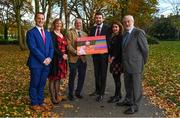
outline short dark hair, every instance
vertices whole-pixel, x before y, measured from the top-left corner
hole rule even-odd
[[[38,12],[36,13],[34,18],[38,17],[36,16],[40,14],[43,15],[45,14],[42,12]]]
[[[102,16],[104,15],[100,12],[98,12],[94,15],[102,15]]]

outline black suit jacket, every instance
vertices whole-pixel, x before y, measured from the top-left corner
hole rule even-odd
[[[109,37],[110,33],[110,27],[108,25],[104,24],[103,24],[100,35],[105,35],[106,37],[107,47],[109,44],[109,40],[108,39],[110,36]],[[107,58],[108,57],[108,53],[104,53],[106,54],[95,54],[94,53],[93,58],[104,57],[102,58]],[[95,36],[96,30],[96,26],[93,26],[90,30],[89,36]]]

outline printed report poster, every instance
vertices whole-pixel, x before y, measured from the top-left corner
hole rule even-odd
[[[98,54],[103,54],[108,52],[106,38],[106,36],[90,36],[86,37],[79,37],[77,40],[77,55],[83,55]]]

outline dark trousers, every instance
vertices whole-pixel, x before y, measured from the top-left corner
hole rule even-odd
[[[85,62],[84,64],[83,61],[81,59],[77,59],[79,60],[75,63],[69,63],[70,72],[69,77],[69,84],[68,82],[69,90],[69,95],[73,96],[71,95],[73,95],[74,87],[74,82],[76,75],[76,71],[78,71],[78,80],[77,87],[75,93],[79,95],[80,95],[83,87],[86,73],[87,63]]]
[[[49,69],[45,68],[32,68],[34,69],[30,69],[30,83],[29,92],[31,103],[31,105],[41,105],[43,103],[44,97],[44,88],[46,84],[47,76],[48,78]]]
[[[115,92],[114,96],[121,96],[121,82],[120,78],[121,74],[113,74],[114,81],[115,85]]]
[[[108,60],[107,56],[108,57],[107,55],[103,56],[99,55],[95,55],[96,56],[93,56],[94,71],[95,79],[95,89],[96,93],[100,95],[104,95],[106,86],[107,69],[108,65]]]
[[[141,73],[133,73],[133,74],[125,72],[124,78],[126,93],[126,99],[131,103],[129,104],[137,106],[139,103],[142,97],[142,88],[141,77]]]

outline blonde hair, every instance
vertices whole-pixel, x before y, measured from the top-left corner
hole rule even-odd
[[[60,21],[62,24],[61,33],[64,29],[63,28],[64,24],[61,19],[57,18],[53,20],[55,21],[52,22],[51,28],[51,30],[52,32],[55,28],[55,24]]]

